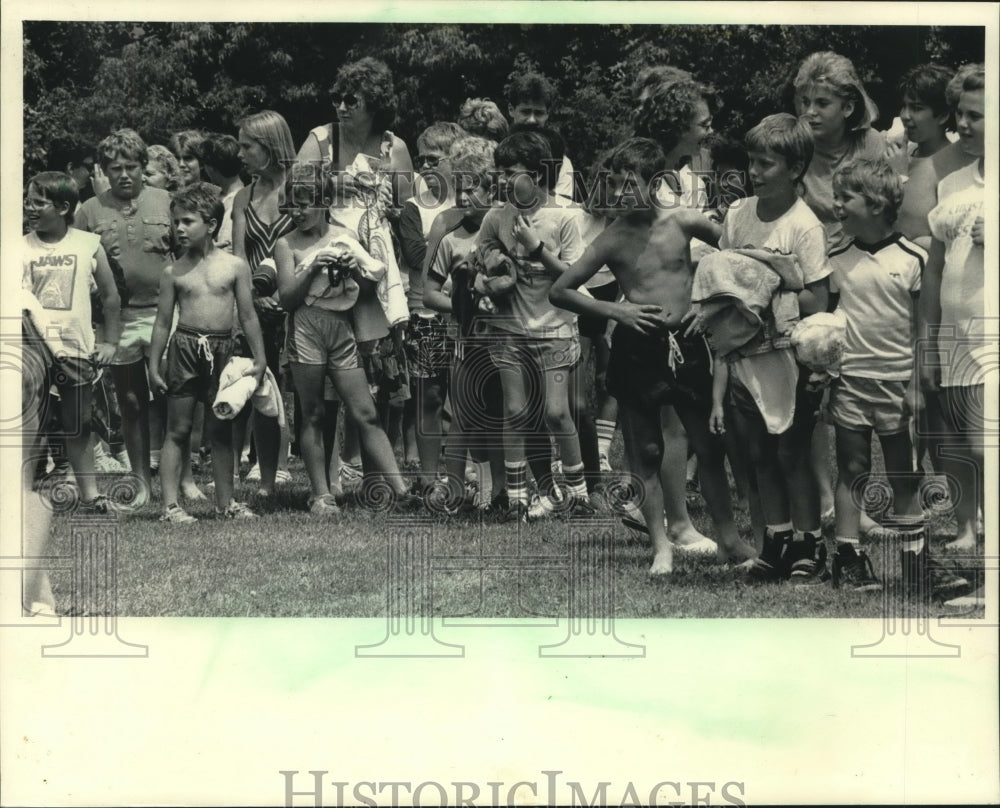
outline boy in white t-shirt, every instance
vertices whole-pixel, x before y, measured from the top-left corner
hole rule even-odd
[[[43,172],[29,180],[25,197],[26,218],[30,231],[24,238],[22,249],[22,287],[31,291],[48,314],[51,324],[58,327],[68,354],[57,358],[54,379],[61,401],[61,418],[66,440],[68,458],[80,488],[83,507],[93,512],[107,513],[107,499],[98,493],[94,473],[94,455],[91,443],[91,411],[93,384],[101,370],[112,362],[121,335],[120,300],[107,257],[99,236],[72,227],[72,217],[78,201],[78,188],[70,175],[60,172]],[[97,344],[92,324],[91,291],[94,285],[99,293],[104,316],[103,341]]]
[[[925,251],[892,229],[903,197],[901,179],[885,160],[855,160],[840,167],[833,176],[834,212],[851,242],[830,254],[832,290],[839,295],[838,309],[846,319],[846,346],[840,366],[840,375],[833,385],[828,408],[836,429],[838,476],[836,492],[836,549],[832,565],[833,585],[871,592],[882,588],[863,549],[859,547],[860,489],[871,469],[871,435],[874,430],[880,441],[887,476],[894,493],[894,508],[890,523],[900,541],[904,570],[924,568],[936,594],[953,593],[967,583],[939,568],[928,556],[923,516],[916,495],[912,444],[909,431],[911,390],[915,388],[913,349],[921,276],[926,260]]]
[[[962,68],[956,78],[961,81],[956,119],[962,150],[979,159],[944,178],[938,186],[938,204],[928,216],[932,239],[925,276],[921,315],[921,338],[927,342],[919,357],[922,390],[928,395],[928,412],[932,419],[932,431],[942,436],[939,440],[948,444],[948,452],[940,457],[943,470],[955,480],[959,495],[955,504],[959,536],[948,548],[968,551],[976,547],[977,517],[984,485],[983,468],[984,389],[986,372],[996,363],[997,339],[987,333],[987,322],[996,322],[996,311],[986,309],[993,304],[984,294],[984,248],[983,233],[985,124],[984,71],[981,65],[972,70]]]
[[[759,496],[760,516],[766,525],[762,551],[751,570],[751,578],[764,582],[791,578],[802,583],[824,580],[818,486],[811,470],[810,441],[822,392],[810,384],[809,371],[798,364],[788,341],[767,334],[758,346],[717,364],[715,385],[716,411],[721,411],[721,396],[726,390],[727,370],[729,405],[738,444],[745,446],[748,454],[750,497]],[[768,116],[746,134],[750,176],[755,195],[728,211],[719,245],[723,249],[763,248],[796,258],[803,274],[804,289],[798,293],[798,310],[803,317],[826,309],[828,293],[825,232],[821,223],[796,191],[812,157],[813,141],[807,125],[788,113]]]

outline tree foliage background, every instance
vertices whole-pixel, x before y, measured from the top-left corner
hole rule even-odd
[[[536,67],[556,82],[561,98],[552,120],[565,137],[578,168],[585,168],[599,151],[628,134],[632,83],[642,66],[673,63],[718,88],[724,104],[713,126],[738,138],[764,115],[790,108],[790,82],[802,58],[815,50],[834,50],[851,58],[882,113],[879,124],[886,127],[898,110],[897,83],[908,67],[930,60],[953,66],[984,59],[983,28],[898,26],[516,25],[48,22],[24,22],[24,173],[64,166],[72,151],[91,148],[112,129],[130,125],[150,143],[166,143],[171,133],[188,127],[235,133],[237,120],[252,112],[270,107],[285,115],[298,145],[310,128],[333,119],[328,92],[340,64],[368,55],[384,60],[393,71],[399,103],[394,131],[414,149],[417,134],[433,121],[454,120],[462,100],[473,96],[493,98],[506,111],[502,90],[512,70]]]

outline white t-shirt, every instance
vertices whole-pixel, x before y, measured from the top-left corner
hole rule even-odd
[[[945,262],[941,283],[941,326],[954,326],[954,339],[940,337],[938,346],[949,354],[941,370],[941,385],[947,387],[980,384],[990,364],[987,360],[996,350],[996,338],[985,336],[988,313],[995,316],[996,312],[987,312],[984,291],[984,248],[972,242],[971,230],[977,217],[983,216],[984,200],[984,179],[977,161],[945,177],[938,185],[938,205],[929,212],[928,221],[932,236],[945,244]]]
[[[832,268],[831,290],[840,293],[838,310],[846,316],[846,345],[839,372],[845,375],[899,381],[909,380],[913,369],[913,335],[912,328],[915,306],[913,294],[919,291],[921,276],[927,257],[926,251],[897,233],[876,245],[862,245],[855,241],[831,253],[829,260]]]
[[[60,329],[60,336],[68,351],[79,351],[78,358],[89,358],[95,350],[95,337],[92,322],[90,291],[97,286],[93,276],[97,266],[97,254],[101,247],[100,236],[71,227],[59,242],[51,244],[45,243],[33,231],[24,236],[22,254],[23,273],[22,288],[30,290],[47,313],[50,323]]]
[[[830,268],[827,262],[825,232],[822,224],[806,203],[799,198],[783,215],[772,221],[762,221],[757,215],[758,197],[752,196],[738,207],[730,209],[723,223],[720,244],[720,249],[764,248],[786,255],[793,255],[798,259],[806,285],[821,280],[830,274]]]
[[[789,210],[773,221],[763,221],[757,216],[758,198],[752,195],[737,207],[730,208],[723,223],[720,249],[765,248],[783,254],[796,256],[803,271],[805,285],[821,280],[831,274],[826,255],[826,238],[824,228],[817,217],[802,199],[797,199]],[[782,348],[736,359],[729,364],[732,377],[742,383],[753,397],[770,434],[782,434],[792,425],[795,409],[795,391],[798,378],[798,369],[792,348]]]

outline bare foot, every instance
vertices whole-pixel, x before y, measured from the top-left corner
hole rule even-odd
[[[671,541],[679,548],[694,544],[712,540],[702,534],[689,522],[679,526],[668,526],[668,534]]]
[[[863,509],[860,514],[859,531],[861,535],[866,535],[872,531],[876,531],[881,527],[878,522],[872,519]]]
[[[656,553],[649,571],[650,576],[670,575],[673,570],[672,561],[672,548],[668,546]]]
[[[181,493],[185,500],[189,502],[207,501],[206,495],[199,489],[195,483],[191,482],[192,483],[181,483]]]
[[[759,555],[753,546],[741,539],[737,540],[726,545],[719,544],[716,554],[716,559],[719,564],[732,562],[731,563],[738,564],[755,558]]]

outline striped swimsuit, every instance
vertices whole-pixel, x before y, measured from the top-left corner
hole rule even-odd
[[[295,227],[290,214],[285,213],[269,225],[262,222],[255,210],[252,203],[254,189],[256,182],[256,178],[251,185],[250,194],[250,200],[246,207],[246,231],[244,244],[248,263],[252,271],[256,271],[262,261],[273,256],[274,247],[278,239],[293,231]]]

